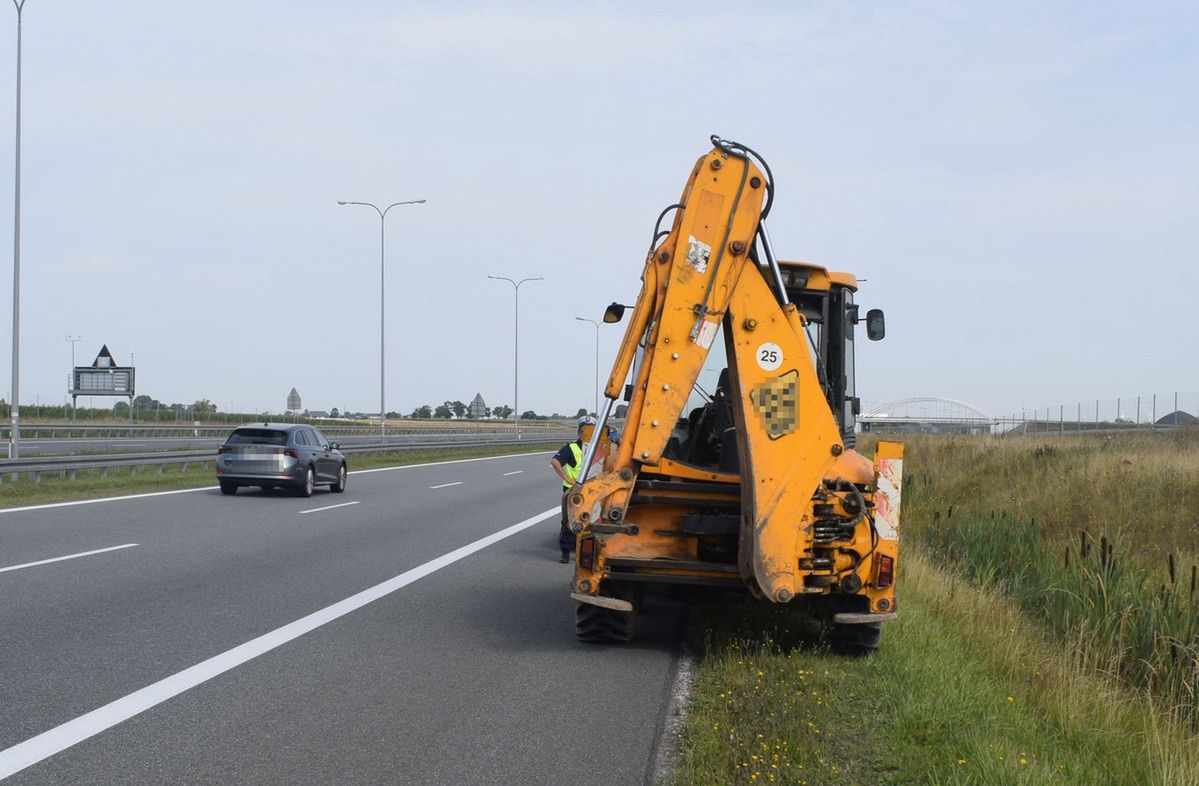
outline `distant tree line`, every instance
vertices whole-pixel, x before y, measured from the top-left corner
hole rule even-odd
[[[413,419],[469,419],[469,405],[459,400],[447,401],[437,405],[426,404],[416,407],[406,417]],[[514,409],[506,404],[493,407],[485,407],[482,415],[483,419],[507,419],[513,416]],[[539,414],[532,410],[525,410],[520,416],[522,420],[538,420],[567,419],[571,416],[561,414],[557,412],[550,414]],[[579,409],[578,416],[587,414],[587,409]],[[399,413],[388,413],[388,417],[400,417]]]
[[[178,403],[166,404],[146,395],[140,395],[133,399],[133,413],[136,420],[181,419],[198,415],[211,415],[217,413],[217,406],[207,399],[201,399],[189,404]],[[126,399],[118,399],[109,407],[89,407],[79,406],[75,414],[86,419],[100,419],[105,417],[116,416],[127,419],[130,413],[130,402]],[[21,411],[27,417],[54,419],[70,418],[72,414],[71,404],[32,404],[24,403]],[[6,399],[0,399],[0,417],[11,417],[10,407]]]
[[[198,400],[189,405],[179,403],[165,404],[150,396],[142,394],[133,399],[133,409],[135,414],[152,412],[156,413],[169,412],[173,414],[180,414],[189,412],[194,415],[215,414],[218,410],[217,406],[207,398]],[[113,404],[113,414],[129,415],[129,403],[123,400]]]

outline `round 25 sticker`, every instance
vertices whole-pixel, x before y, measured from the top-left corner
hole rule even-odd
[[[755,355],[756,361],[759,367],[765,371],[774,371],[780,368],[783,362],[784,358],[782,350],[780,346],[774,343],[763,343],[757,349]]]

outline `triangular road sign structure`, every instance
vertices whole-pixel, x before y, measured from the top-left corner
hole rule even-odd
[[[114,359],[105,343],[102,347],[92,364],[92,368],[111,368],[117,366]]]

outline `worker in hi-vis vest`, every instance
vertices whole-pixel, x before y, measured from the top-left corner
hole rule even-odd
[[[577,419],[578,431],[577,439],[563,446],[552,458],[550,464],[555,473],[561,478],[563,487],[562,494],[559,545],[561,553],[559,562],[566,564],[569,560],[569,553],[575,549],[576,535],[569,530],[567,518],[567,493],[580,477],[584,446],[592,437],[596,423],[593,417],[588,416]],[[606,456],[606,440],[601,439],[592,462],[593,467]]]

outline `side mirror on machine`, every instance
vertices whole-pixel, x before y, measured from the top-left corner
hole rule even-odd
[[[866,319],[866,327],[867,337],[873,341],[881,340],[885,335],[885,323],[884,312],[880,309],[872,309],[867,312]]]
[[[618,323],[622,320],[626,307],[625,305],[619,303],[613,302],[606,309],[603,318],[603,322],[611,324]]]

